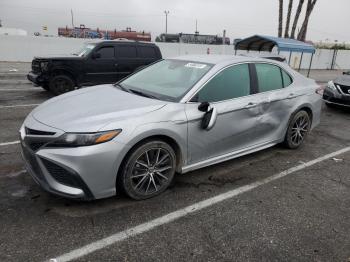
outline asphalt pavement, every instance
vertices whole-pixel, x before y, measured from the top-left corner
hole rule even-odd
[[[321,124],[311,132],[304,145],[299,150],[290,150],[277,146],[243,157],[185,174],[176,176],[174,185],[162,195],[145,201],[134,201],[120,195],[107,199],[89,202],[78,202],[51,195],[37,186],[25,170],[18,143],[18,131],[26,115],[37,105],[50,98],[51,94],[26,82],[23,75],[29,65],[19,65],[17,72],[7,72],[0,62],[0,81],[0,94],[0,261],[43,261],[53,258],[63,258],[70,254],[78,261],[350,261],[350,150],[325,158],[321,157],[350,147],[350,111],[342,108],[323,108]],[[183,210],[209,199],[208,206],[189,212]],[[210,200],[227,192],[238,192],[215,203]],[[166,217],[173,213],[181,215],[172,221],[164,222]],[[87,245],[86,251],[77,256],[79,249]],[[276,179],[269,179],[282,172],[283,176]],[[291,174],[285,170],[294,170]]]

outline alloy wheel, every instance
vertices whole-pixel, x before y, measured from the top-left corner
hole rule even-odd
[[[133,165],[130,178],[131,178],[131,184],[134,191],[143,196],[152,195],[168,186],[171,178],[174,167],[174,163],[173,159],[170,154],[166,149],[162,148],[150,148],[152,149],[145,150],[136,160]]]
[[[310,123],[309,122],[309,118],[305,115],[300,115],[299,117],[295,119],[294,123],[291,129],[291,136],[290,138],[293,144],[296,145],[300,145],[309,131],[309,127]]]

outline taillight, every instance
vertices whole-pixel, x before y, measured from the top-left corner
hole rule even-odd
[[[319,85],[319,86],[316,90],[315,92],[320,95],[322,96],[324,92],[325,86]]]

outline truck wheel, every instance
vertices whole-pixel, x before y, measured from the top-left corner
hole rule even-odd
[[[46,83],[41,86],[44,90],[49,91],[50,91],[49,85],[50,84]]]
[[[69,76],[65,75],[56,75],[50,80],[49,87],[50,91],[54,93],[56,95],[58,95],[74,90],[74,82]]]

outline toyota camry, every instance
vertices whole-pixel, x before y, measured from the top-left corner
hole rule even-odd
[[[318,86],[314,81],[303,76],[291,69],[287,64],[272,60],[239,56],[192,55],[159,61],[115,84],[95,86],[78,90],[50,99],[33,110],[26,118],[20,130],[22,153],[28,171],[36,182],[49,192],[71,198],[90,200],[113,196],[122,189],[130,198],[140,200],[155,196],[163,192],[170,184],[176,173],[184,173],[261,150],[282,143],[290,149],[299,148],[309,133],[320,121],[322,98],[317,92]]]

